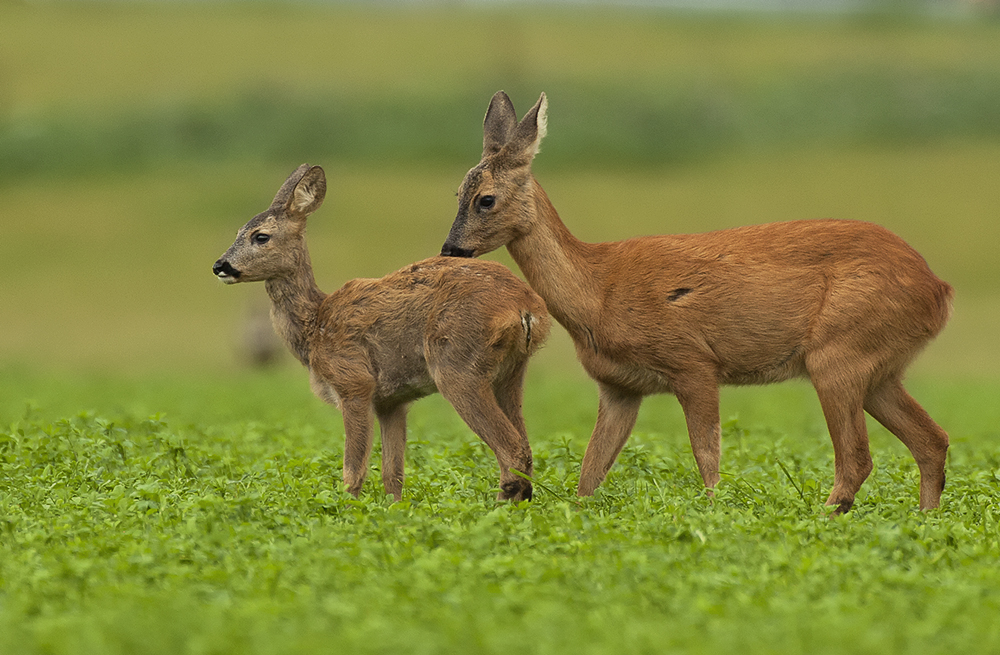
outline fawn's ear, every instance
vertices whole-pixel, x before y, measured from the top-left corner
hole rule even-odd
[[[539,150],[541,141],[547,133],[547,97],[543,92],[539,99],[516,126],[509,140],[503,148],[512,162],[521,165],[530,163]]]
[[[498,91],[492,98],[484,120],[484,130],[483,157],[494,154],[500,151],[510,138],[517,124],[515,109],[508,95],[502,91]]]
[[[283,204],[284,209],[290,217],[297,217],[304,218],[315,211],[322,205],[326,192],[326,180],[324,170],[319,166],[310,166],[304,165],[295,172],[298,173],[305,168],[291,189]]]

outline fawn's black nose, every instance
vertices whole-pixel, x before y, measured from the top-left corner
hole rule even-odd
[[[236,278],[240,277],[240,272],[232,267],[229,262],[221,259],[214,263],[212,270],[215,275],[221,278],[229,277]]]
[[[443,256],[470,258],[474,255],[474,250],[461,248],[446,242],[443,246],[440,254]]]

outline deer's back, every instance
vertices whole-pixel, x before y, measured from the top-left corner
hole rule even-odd
[[[846,335],[902,350],[918,348],[942,329],[950,308],[951,288],[932,274],[923,258],[901,239],[878,225],[854,221],[818,220],[759,225],[699,234],[644,237],[597,246],[605,250],[604,296],[592,349],[612,360],[665,370],[714,365],[722,382],[751,383],[775,381],[803,374],[805,353]]]

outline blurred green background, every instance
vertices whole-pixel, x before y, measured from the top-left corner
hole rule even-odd
[[[570,229],[587,241],[613,240],[639,234],[700,231],[795,218],[836,217],[880,222],[910,242],[957,291],[953,321],[912,370],[922,378],[995,378],[1000,344],[992,329],[1000,317],[1000,21],[960,6],[943,16],[898,9],[844,13],[704,13],[634,7],[429,4],[0,2],[0,367],[39,375],[84,371],[130,376],[157,372],[234,374],[247,365],[239,341],[249,311],[264,300],[262,285],[222,287],[209,268],[248,217],[264,209],[287,174],[303,161],[325,166],[330,181],[326,205],[311,219],[310,244],[318,284],[328,293],[352,277],[379,276],[439,251],[455,212],[454,193],[467,169],[479,161],[482,118],[492,93],[504,88],[522,114],[544,90],[549,95],[549,134],[533,169]],[[534,367],[555,374],[583,378],[565,333],[558,328]]]

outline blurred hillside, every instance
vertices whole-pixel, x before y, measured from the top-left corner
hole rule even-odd
[[[5,302],[0,329],[0,366],[139,371],[153,369],[215,370],[239,366],[234,345],[248,307],[263,298],[260,285],[222,289],[209,270],[244,220],[266,207],[281,181],[301,162],[322,164],[331,178],[327,205],[311,220],[310,241],[318,282],[328,292],[350,277],[380,275],[438,251],[454,214],[454,190],[481,152],[481,121],[492,92],[505,88],[521,113],[545,90],[550,100],[549,134],[534,169],[568,225],[584,240],[609,240],[643,233],[700,231],[774,220],[831,216],[876,221],[907,238],[958,291],[955,320],[919,365],[926,374],[989,375],[1000,350],[987,327],[1000,317],[1000,268],[992,251],[1000,240],[1000,196],[994,189],[1000,158],[1000,23],[976,18],[888,12],[827,15],[686,13],[654,8],[270,4],[74,4],[0,4],[0,203],[5,236],[0,265]],[[558,330],[543,365],[577,373],[565,335]]]

